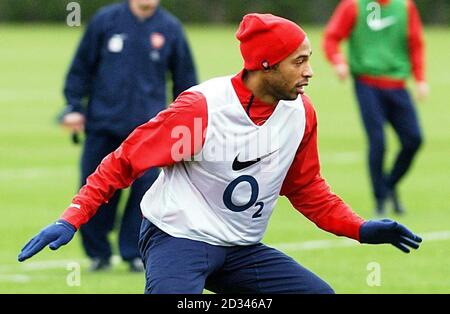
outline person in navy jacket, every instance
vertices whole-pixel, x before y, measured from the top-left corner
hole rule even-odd
[[[67,105],[61,123],[75,133],[85,131],[86,136],[81,161],[81,186],[85,184],[88,176],[93,173],[103,158],[116,149],[120,144],[135,128],[151,119],[166,107],[166,82],[167,72],[171,73],[174,100],[181,92],[197,84],[196,73],[189,46],[179,20],[161,7],[158,0],[129,0],[124,2],[107,6],[99,10],[91,20],[83,36],[67,75],[64,90]],[[123,216],[119,237],[119,247],[122,258],[130,263],[130,270],[141,270],[138,246],[139,227],[141,222],[141,214],[138,206],[143,195],[158,176],[158,169],[152,169],[147,172],[132,185]],[[98,270],[110,267],[111,247],[106,235],[113,229],[120,194],[119,190],[110,201],[102,207],[94,218],[81,228],[82,243],[87,254],[92,260],[91,270]]]

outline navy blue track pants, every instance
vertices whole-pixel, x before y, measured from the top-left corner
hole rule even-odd
[[[332,288],[320,278],[283,253],[260,243],[248,246],[238,246],[228,247],[211,245],[203,242],[171,236],[159,229],[145,218],[142,224],[139,244],[146,271],[146,282],[145,293],[154,294],[197,294],[202,293],[204,288],[216,293],[249,293],[253,294],[306,293],[333,293]]]
[[[385,199],[389,190],[394,189],[410,168],[413,160],[422,142],[422,136],[416,112],[409,93],[404,89],[381,89],[370,86],[358,80],[355,80],[355,88],[361,115],[369,143],[368,158],[371,180],[374,195],[376,199]],[[385,151],[385,138],[384,127],[387,121],[390,123],[397,135],[400,141],[401,147],[392,166],[386,166],[384,163]]]

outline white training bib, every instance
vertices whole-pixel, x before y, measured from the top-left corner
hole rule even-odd
[[[247,245],[257,243],[262,239],[285,177],[294,158],[304,134],[306,120],[304,107],[300,95],[295,101],[280,101],[272,114],[262,126],[255,125],[248,116],[241,104],[231,83],[231,77],[222,77],[207,81],[190,89],[202,93],[206,99],[208,114],[208,122],[205,142],[201,152],[195,156],[192,161],[183,161],[169,167],[165,167],[151,188],[146,192],[141,203],[143,215],[160,229],[175,237],[186,238],[220,246]]]

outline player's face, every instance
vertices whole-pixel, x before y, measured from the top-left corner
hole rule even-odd
[[[145,11],[153,10],[159,5],[160,1],[161,0],[130,0],[134,6],[140,10]]]
[[[304,87],[308,84],[309,80],[314,75],[310,63],[310,59],[312,52],[310,43],[308,38],[305,38],[302,44],[290,55],[276,66],[269,70],[265,79],[265,85],[268,92],[277,100],[295,100],[299,94],[304,94]]]

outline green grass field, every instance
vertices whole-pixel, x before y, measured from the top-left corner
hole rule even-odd
[[[0,215],[0,293],[142,293],[144,285],[144,275],[128,273],[126,265],[120,262],[109,272],[98,274],[89,273],[86,269],[87,262],[82,251],[78,235],[69,245],[54,253],[47,249],[22,265],[15,260],[24,243],[44,226],[55,220],[68,204],[76,191],[80,147],[72,146],[67,135],[55,124],[55,117],[64,104],[61,91],[64,77],[82,30],[62,26],[20,25],[0,25]],[[339,293],[450,293],[450,178],[450,108],[447,103],[450,93],[450,46],[448,29],[431,28],[426,30],[428,77],[432,89],[429,99],[417,106],[425,135],[425,143],[412,171],[402,184],[400,191],[409,211],[407,215],[398,219],[426,239],[419,251],[406,255],[391,246],[348,245],[341,239],[320,230],[293,209],[285,199],[281,199],[272,218],[264,242],[280,248],[327,281]],[[340,195],[363,217],[372,218],[372,204],[365,160],[365,140],[350,82],[340,83],[335,78],[321,51],[322,28],[306,27],[312,42],[314,51],[312,62],[315,76],[307,91],[313,100],[319,117],[319,142],[323,174],[335,191]],[[201,80],[237,72],[242,65],[237,42],[234,38],[235,27],[209,27],[187,27]],[[380,286],[371,286],[366,282],[371,270],[367,269],[371,262],[379,263],[381,277]],[[81,281],[79,286],[72,286],[66,282],[72,275],[71,261],[81,264]],[[397,145],[395,137],[389,129],[389,160]]]

